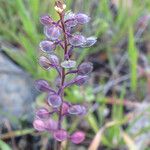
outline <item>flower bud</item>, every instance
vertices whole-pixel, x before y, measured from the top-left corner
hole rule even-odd
[[[46,36],[48,38],[53,41],[58,39],[61,35],[61,31],[60,27],[55,25],[50,25],[52,26],[45,26],[44,29],[44,33]]]
[[[40,42],[39,46],[42,51],[47,52],[52,52],[56,47],[56,45],[51,41],[43,41],[41,42]]]
[[[62,67],[67,69],[74,68],[76,65],[76,61],[70,60],[65,60],[65,61],[61,63],[61,65]]]
[[[79,75],[75,78],[74,83],[79,86],[80,86],[86,83],[86,82],[88,78],[88,76],[83,76]]]
[[[62,129],[60,130],[55,131],[53,135],[56,140],[61,142],[62,141],[66,140],[68,138],[68,134],[67,131],[66,131]]]
[[[86,108],[84,106],[78,105],[74,105],[70,107],[69,106],[68,112],[69,114],[76,115],[85,115],[86,113]]]
[[[82,13],[78,13],[77,15],[76,13],[76,18],[79,24],[84,24],[89,22],[90,18],[88,15]]]
[[[49,55],[48,57],[51,64],[51,65],[56,66],[60,65],[59,64],[59,58],[55,55]]]
[[[77,34],[77,33],[73,35],[69,38],[69,43],[73,46],[80,46],[86,43],[86,38],[80,34]]]
[[[89,62],[86,62],[82,63],[80,66],[79,64],[78,70],[78,74],[81,75],[86,75],[92,72],[93,68],[93,64]]]
[[[55,2],[55,7],[54,7],[57,12],[61,14],[66,8],[66,6],[63,2],[58,0],[58,1]]]
[[[42,24],[48,26],[46,25],[51,25],[53,21],[51,17],[48,15],[44,15],[40,17],[40,21]]]
[[[42,55],[39,59],[39,62],[40,66],[47,70],[50,69],[51,65],[49,59],[47,57],[43,56]]]
[[[61,97],[59,95],[53,94],[54,95],[50,94],[49,93],[47,100],[49,105],[53,107],[53,108],[57,108],[61,106],[62,102]]]
[[[37,80],[36,79],[35,84],[36,89],[42,92],[48,92],[52,91],[51,87],[50,87],[48,82],[46,80],[40,79],[41,80]]]
[[[89,37],[85,40],[87,41],[80,47],[90,47],[94,45],[97,41],[97,38],[95,37]]]
[[[77,131],[71,135],[70,140],[75,144],[79,144],[84,141],[85,137],[85,133],[81,131]]]
[[[44,122],[40,119],[35,119],[33,122],[33,126],[36,130],[41,131],[45,131],[45,126]]]
[[[49,117],[49,111],[45,108],[41,108],[37,110],[36,113],[36,117],[41,119],[45,119]]]

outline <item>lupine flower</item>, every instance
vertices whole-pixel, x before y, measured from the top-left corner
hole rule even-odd
[[[76,131],[78,132],[73,133],[70,138],[73,143],[78,144],[84,141],[85,137],[85,133],[80,131]]]
[[[47,70],[50,69],[51,65],[51,64],[48,58],[44,56],[42,56],[39,58],[39,62],[40,66]]]
[[[45,52],[53,52],[51,51],[55,50],[56,46],[54,43],[55,42],[49,41],[44,41],[40,42],[40,46],[39,44],[41,50]]]
[[[45,34],[47,38],[48,38],[53,41],[57,40],[61,35],[61,28],[60,27],[55,25],[50,25],[52,26],[45,26],[44,31]]]
[[[35,85],[38,90],[47,94],[46,102],[45,102],[50,109],[44,107],[37,109],[34,122],[33,120],[33,125],[36,130],[40,132],[45,131],[52,134],[55,140],[60,142],[65,140],[69,140],[76,144],[82,143],[85,138],[85,134],[80,131],[76,131],[71,135],[63,128],[62,123],[63,119],[68,116],[75,115],[78,117],[86,114],[87,110],[85,107],[79,104],[72,104],[66,101],[64,97],[64,90],[69,87],[73,85],[81,86],[81,85],[85,84],[88,78],[88,75],[92,72],[93,66],[90,62],[84,62],[77,66],[76,61],[71,59],[73,52],[74,48],[78,48],[89,47],[95,44],[97,40],[95,37],[90,37],[86,38],[80,33],[74,33],[74,29],[72,32],[72,28],[75,26],[82,25],[89,22],[90,18],[88,15],[81,13],[65,12],[66,5],[61,1],[57,0],[55,4],[55,9],[60,17],[59,21],[54,21],[49,15],[45,15],[40,18],[40,22],[44,25],[44,32],[46,40],[41,41],[39,45],[40,49],[45,55],[39,57],[39,63],[42,68],[48,70],[52,68],[56,70],[58,74],[55,80],[55,86],[52,88],[48,81],[42,79],[35,81]],[[55,50],[58,46],[62,48],[63,54],[62,56],[58,57]],[[70,80],[66,80],[66,76],[73,75],[73,76]],[[56,120],[53,119],[54,113]]]
[[[79,24],[84,24],[89,22],[90,18],[88,15],[82,13],[78,13],[76,16],[76,18]]]
[[[76,33],[77,34],[73,34],[69,39],[69,41],[71,45],[76,47],[79,46],[80,46],[86,43],[86,38],[80,34]]]
[[[61,97],[60,96],[55,94],[53,95],[50,94],[47,99],[49,105],[53,107],[53,108],[57,108],[61,106],[62,102]]]
[[[48,26],[52,24],[53,22],[52,18],[48,15],[43,15],[42,17],[41,15],[40,21],[42,24]]]
[[[49,117],[49,111],[45,108],[41,108],[37,110],[36,113],[36,117],[44,119]]]
[[[93,68],[93,64],[89,62],[86,62],[82,63],[80,66],[79,64],[78,70],[78,74],[81,75],[86,75],[92,72]]]

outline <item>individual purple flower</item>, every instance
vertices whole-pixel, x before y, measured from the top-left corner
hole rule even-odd
[[[76,26],[78,23],[76,17],[75,19],[75,14],[71,12],[69,12],[65,14],[65,23],[66,27],[70,27],[69,28]]]
[[[81,131],[77,131],[71,135],[70,138],[73,143],[78,144],[79,144],[84,141],[85,137],[85,133]]]
[[[51,66],[51,64],[48,58],[44,56],[41,56],[39,59],[39,63],[41,67],[47,70],[49,70]]]
[[[56,55],[52,54],[48,56],[49,62],[50,60],[51,65],[56,66],[60,65],[59,64],[59,59]]]
[[[86,37],[86,42],[82,45],[80,46],[84,48],[85,47],[90,47],[94,45],[97,41],[97,38],[95,37],[88,37],[87,39]]]
[[[61,65],[62,67],[67,69],[74,68],[76,65],[76,61],[70,60],[65,60],[65,61],[61,63]]]
[[[58,122],[57,122],[54,120],[50,118],[46,120],[45,120],[44,124],[45,122],[45,129],[50,132],[53,132],[57,130],[58,126]]]
[[[47,100],[48,104],[54,108],[57,108],[61,106],[62,102],[61,97],[59,95],[55,94],[49,94],[47,98]]]
[[[68,112],[69,114],[76,115],[85,115],[86,113],[86,108],[84,106],[78,105],[74,105],[70,107],[69,106]]]
[[[45,52],[53,52],[51,51],[55,50],[56,46],[54,42],[50,41],[45,41],[47,40],[40,42],[40,44],[39,45],[41,50]]]
[[[92,72],[93,68],[93,64],[89,62],[85,62],[81,64],[80,64],[78,68],[78,74],[81,75],[86,75]]]
[[[86,38],[80,34],[76,33],[77,34],[73,34],[69,39],[69,43],[73,46],[78,47],[76,46],[80,46],[86,43]]]
[[[83,76],[79,75],[74,79],[74,83],[79,86],[80,86],[86,83],[88,78],[89,77],[85,75]]]
[[[62,32],[60,27],[55,25],[50,25],[52,26],[45,26],[44,31],[45,34],[47,38],[48,38],[53,41],[57,40],[61,35],[61,31]]]
[[[56,133],[55,131],[53,135],[56,140],[61,142],[62,141],[67,140],[68,136],[68,135],[67,131],[66,131],[62,129],[61,130],[57,130]]]
[[[49,84],[46,80],[42,79],[37,80],[35,81],[35,85],[36,89],[42,92],[54,92],[51,88]]]
[[[78,13],[77,15],[76,13],[76,18],[79,24],[84,24],[89,22],[90,18],[88,15],[82,13]]]
[[[44,121],[43,121],[40,119],[35,119],[33,122],[33,127],[38,131],[45,131],[45,125]]]
[[[37,110],[36,113],[36,117],[41,119],[45,119],[49,117],[50,115],[48,114],[50,114],[48,110],[45,108],[41,108]]]
[[[48,15],[47,14],[42,16],[41,15],[40,21],[42,24],[47,26],[52,24],[53,22],[52,18]]]

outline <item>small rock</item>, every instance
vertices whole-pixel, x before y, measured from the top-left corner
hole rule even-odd
[[[16,119],[24,117],[26,117],[26,119],[31,120],[31,119],[33,115],[33,108],[32,106],[36,96],[36,91],[34,91],[33,81],[31,77],[20,68],[16,65],[8,58],[4,54],[0,53],[0,119],[8,118],[12,123],[12,119]]]

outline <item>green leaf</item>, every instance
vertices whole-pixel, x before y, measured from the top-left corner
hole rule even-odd
[[[12,150],[9,145],[4,142],[1,140],[0,141],[0,149],[3,150]]]

